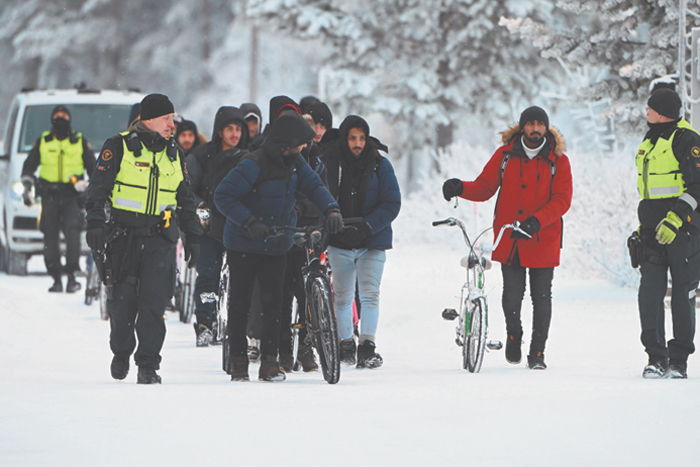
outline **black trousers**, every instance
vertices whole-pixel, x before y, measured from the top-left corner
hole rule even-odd
[[[227,254],[230,276],[230,288],[228,316],[228,331],[231,353],[234,357],[247,355],[247,347],[246,330],[255,281],[259,282],[262,313],[261,356],[277,356],[279,345],[279,337],[280,317],[282,302],[282,293],[286,262],[286,255],[275,256],[253,253],[244,253],[228,250]]]
[[[66,263],[65,272],[70,274],[80,269],[79,263],[80,253],[80,234],[83,224],[84,214],[78,204],[79,196],[65,196],[58,194],[47,194],[42,197],[42,210],[40,224],[40,229],[44,235],[44,259],[47,271],[54,279],[60,279],[63,270],[61,264],[61,253],[58,233],[63,232],[66,242]]]
[[[136,365],[159,369],[161,360],[160,352],[164,342],[166,331],[163,314],[174,292],[176,269],[176,245],[157,235],[145,237],[120,238],[111,245],[109,254],[117,257],[118,261],[127,258],[122,264],[123,268],[120,282],[115,286],[112,299],[107,299],[107,309],[110,319],[110,347],[115,356],[128,357],[134,351],[138,337],[138,347],[134,356]]]
[[[302,345],[307,334],[306,326],[304,325],[307,312],[306,307],[306,299],[305,290],[302,272],[302,268],[306,265],[306,253],[303,248],[294,246],[287,254],[287,262],[283,290],[283,299],[280,329],[280,354],[292,355],[292,340],[291,323],[294,310],[294,298],[297,298],[297,305],[300,311],[300,321],[302,325],[299,331],[299,341]]]
[[[533,326],[530,347],[530,355],[534,355],[538,352],[544,352],[552,315],[552,297],[551,292],[554,268],[529,268],[530,286],[530,292],[533,308]],[[502,264],[501,268],[503,279],[503,285],[502,306],[505,317],[507,333],[519,340],[523,333],[521,321],[521,308],[526,286],[526,276],[527,268],[520,265],[519,255],[516,253],[511,265]]]
[[[638,297],[638,301],[641,325],[641,340],[649,356],[669,357],[675,360],[686,361],[688,355],[696,350],[693,342],[695,331],[696,291],[700,278],[700,237],[686,232],[680,232],[670,245],[661,246],[652,238],[645,238],[645,260],[640,265],[641,276]],[[668,285],[668,273],[670,269],[672,283],[671,310],[673,325],[673,338],[666,344],[665,331],[665,317],[664,300]]]

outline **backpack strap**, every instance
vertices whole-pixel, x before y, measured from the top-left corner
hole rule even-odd
[[[142,146],[137,132],[133,131],[126,136],[122,136],[126,144],[128,150],[132,152],[135,158],[141,157],[141,150]]]

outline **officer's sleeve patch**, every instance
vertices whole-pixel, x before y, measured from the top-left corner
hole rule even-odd
[[[691,154],[696,158],[700,158],[700,147],[696,146],[694,146],[691,150]]]
[[[110,149],[106,149],[101,153],[100,158],[100,159],[104,161],[108,161],[112,159],[113,158],[113,154]],[[699,150],[700,152],[700,149],[698,149]]]

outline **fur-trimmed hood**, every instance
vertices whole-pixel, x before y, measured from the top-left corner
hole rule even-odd
[[[558,157],[562,155],[566,150],[565,140],[557,128],[550,126],[545,136],[549,136],[555,143],[553,153]],[[502,144],[506,145],[511,143],[515,138],[522,134],[519,125],[517,123],[501,133],[500,132]]]

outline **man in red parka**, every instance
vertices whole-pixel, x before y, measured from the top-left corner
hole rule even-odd
[[[562,241],[563,216],[569,209],[572,197],[572,177],[570,163],[564,152],[565,146],[562,136],[555,128],[550,128],[547,113],[540,107],[533,106],[523,110],[518,124],[501,134],[503,145],[496,151],[475,181],[468,182],[450,178],[443,185],[443,195],[448,202],[454,195],[473,201],[487,201],[501,188],[495,210],[494,231],[498,232],[503,225],[519,221],[522,228],[530,237],[516,231],[503,238],[492,253],[492,260],[502,263],[503,286],[502,305],[505,316],[507,333],[506,360],[517,365],[521,360],[522,325],[520,315],[526,284],[526,272],[529,268],[531,297],[533,305],[533,328],[527,365],[532,369],[545,369],[544,352],[551,319],[551,290],[554,267],[559,266]]]

